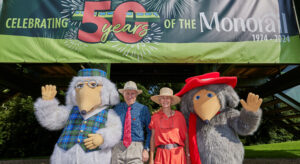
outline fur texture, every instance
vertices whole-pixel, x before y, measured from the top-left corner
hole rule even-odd
[[[105,149],[109,148],[109,149],[113,146],[111,145],[115,145],[121,140],[122,132],[122,125],[121,121],[119,117],[115,112],[115,111],[111,109],[108,114],[108,119],[106,123],[106,127],[110,127],[108,128],[104,128],[97,131],[97,133],[101,134],[102,135],[104,139],[104,143],[100,146],[101,149]]]
[[[40,98],[36,101],[34,105],[35,109],[35,114],[37,119],[42,126],[50,130],[58,130],[64,128],[68,120],[70,112],[73,107],[77,105],[76,100],[75,84],[80,80],[83,81],[92,79],[103,85],[101,92],[102,103],[100,107],[86,114],[83,118],[86,119],[105,109],[105,106],[110,105],[114,105],[119,103],[119,95],[116,88],[114,84],[105,78],[101,77],[74,77],[71,82],[66,96],[66,106],[59,106],[59,103],[57,99],[49,100],[43,100]],[[120,141],[122,133],[122,126],[120,118],[117,115],[112,109],[109,109],[107,121],[104,128],[100,129],[95,133],[101,134],[104,140],[104,144],[100,145],[101,150],[86,153],[78,144],[75,145],[67,151],[61,148],[56,145],[53,153],[51,157],[51,164],[74,163],[86,163],[93,164],[98,163],[109,164],[111,159],[111,148]]]
[[[57,99],[49,100],[46,101],[41,98],[38,98],[36,102],[34,104],[35,111],[35,115],[39,123],[45,128],[49,130],[58,130],[62,129],[66,125],[72,106],[68,105],[64,106],[59,106],[59,103]]]
[[[242,144],[239,139],[238,135],[250,135],[254,133],[257,129],[261,119],[262,111],[260,108],[256,113],[244,110],[243,108],[240,113],[240,111],[233,109],[237,106],[239,102],[239,98],[238,96],[231,86],[226,85],[222,84],[216,85],[210,85],[196,88],[191,90],[184,95],[183,95],[181,103],[181,109],[188,123],[188,118],[190,113],[194,112],[193,105],[193,97],[195,93],[202,89],[206,89],[212,91],[216,93],[221,105],[221,113],[215,116],[210,120],[209,124],[205,124],[200,118],[197,119],[197,123],[196,127],[197,131],[197,140],[198,148],[202,164],[216,164],[221,163],[240,164],[243,162],[244,154],[244,149]]]

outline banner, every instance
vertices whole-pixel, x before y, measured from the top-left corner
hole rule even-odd
[[[51,63],[55,62],[66,63],[90,62],[105,63],[300,63],[300,42],[298,30],[291,0],[191,0],[68,0],[4,0],[0,0],[0,62],[10,62]]]

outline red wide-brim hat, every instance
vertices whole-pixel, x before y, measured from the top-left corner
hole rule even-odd
[[[237,77],[234,76],[230,77],[220,77],[220,73],[218,72],[211,72],[213,73],[208,73],[201,75],[188,78],[185,81],[186,83],[184,87],[177,93],[175,95],[180,97],[187,92],[195,88],[202,86],[214,84],[226,84],[232,86],[233,88],[236,86],[237,82]]]

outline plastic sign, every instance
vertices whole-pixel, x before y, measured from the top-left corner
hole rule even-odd
[[[63,63],[67,62],[128,63],[271,63],[293,63],[300,64],[299,51],[300,45],[299,32],[291,0],[229,0],[225,1],[215,0],[201,1],[197,0],[62,0],[0,0],[3,1],[0,20],[0,62],[27,62],[32,63],[41,62],[46,63],[59,62]]]
[[[82,41],[91,43],[106,42],[108,37],[111,32],[113,32],[118,40],[127,43],[134,43],[138,42],[147,34],[148,28],[148,24],[147,20],[152,21],[159,19],[159,15],[156,13],[151,14],[147,13],[144,7],[140,4],[136,2],[127,2],[123,3],[117,7],[114,11],[103,12],[103,10],[111,10],[111,1],[102,1],[98,2],[90,1],[86,1],[84,11],[76,11],[72,17],[75,20],[80,20],[82,15],[82,21],[83,25],[89,23],[94,23],[97,27],[97,31],[90,33],[85,31],[81,29],[78,32],[78,39]],[[133,25],[125,22],[128,21],[132,22],[136,17],[136,21]]]

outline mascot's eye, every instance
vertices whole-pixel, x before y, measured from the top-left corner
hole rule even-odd
[[[97,83],[90,83],[91,88],[92,87],[96,87],[97,85]]]
[[[83,83],[79,83],[74,87],[77,88],[81,88],[85,85]]]
[[[208,93],[207,96],[208,97],[210,98],[214,96],[210,93]]]
[[[195,99],[198,100],[200,99],[200,96],[196,96]]]
[[[91,81],[88,81],[88,85],[90,88],[94,88],[98,86],[99,86],[97,82],[98,81],[93,80],[89,80]]]

